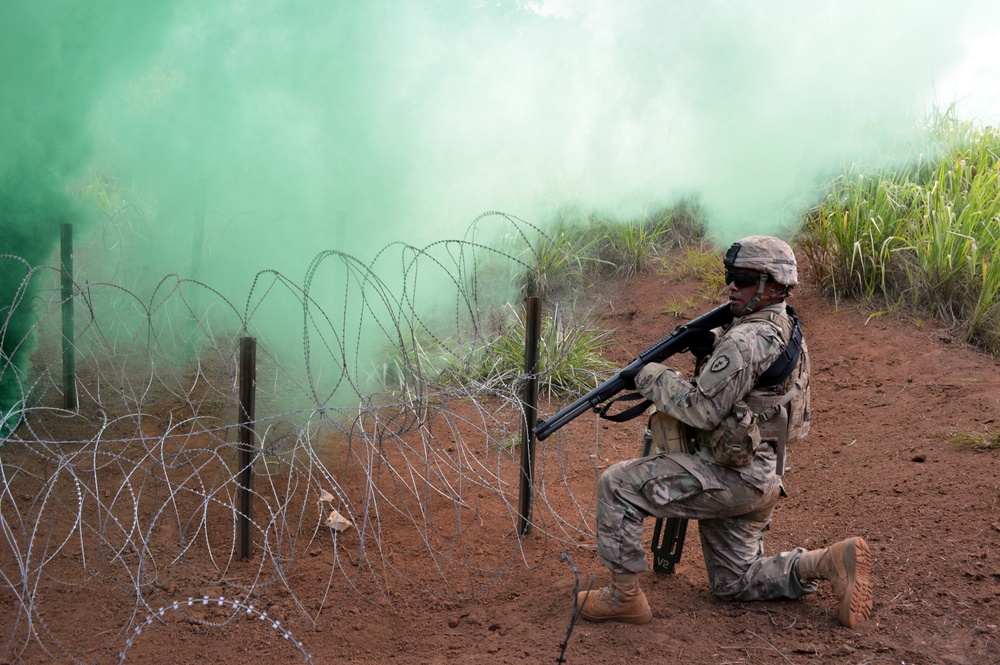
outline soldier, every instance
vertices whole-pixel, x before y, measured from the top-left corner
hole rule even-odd
[[[611,583],[607,588],[578,594],[584,620],[646,624],[653,615],[637,578],[647,570],[646,554],[641,545],[645,517],[697,519],[704,559],[713,594],[723,599],[744,601],[802,597],[817,590],[819,580],[829,580],[836,596],[840,624],[851,627],[870,616],[872,605],[870,548],[864,539],[854,536],[825,549],[808,551],[803,548],[763,557],[763,537],[775,505],[784,492],[782,481],[785,445],[806,435],[809,427],[809,358],[794,310],[783,302],[797,282],[796,260],[789,244],[777,238],[753,235],[731,245],[724,260],[731,309],[737,318],[717,338],[710,332],[696,368],[697,379],[688,380],[661,364],[649,363],[624,378],[656,406],[650,429],[678,432],[690,452],[658,442],[669,451],[611,465],[598,480],[596,516],[598,555],[611,572]]]

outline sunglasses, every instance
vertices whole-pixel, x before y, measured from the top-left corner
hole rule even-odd
[[[760,279],[760,273],[749,271],[739,271],[727,270],[725,273],[726,284],[734,283],[737,288],[744,288],[749,286],[758,284]]]

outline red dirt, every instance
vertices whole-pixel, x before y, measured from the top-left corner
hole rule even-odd
[[[812,434],[789,451],[788,496],[778,507],[764,547],[769,554],[797,546],[820,547],[854,534],[865,537],[873,548],[875,601],[872,619],[851,630],[838,625],[829,589],[795,602],[725,603],[711,596],[692,524],[683,559],[675,576],[648,575],[643,583],[656,617],[649,626],[577,623],[564,650],[566,663],[903,663],[994,664],[1000,661],[1000,530],[996,452],[978,452],[948,443],[952,434],[994,432],[1000,404],[998,362],[970,348],[939,327],[921,320],[870,317],[850,306],[837,307],[804,284],[792,300],[804,324],[814,367]],[[574,578],[570,565],[557,557],[561,547],[536,531],[525,538],[523,553],[511,554],[515,528],[504,513],[491,521],[488,498],[480,497],[480,531],[468,530],[463,540],[489,569],[507,571],[472,585],[477,597],[463,601],[449,598],[469,591],[462,588],[406,597],[406,586],[376,599],[352,592],[311,622],[280,584],[265,593],[260,606],[282,622],[279,630],[257,619],[225,623],[230,613],[208,606],[145,629],[127,652],[127,661],[150,663],[201,662],[303,662],[303,654],[280,634],[288,628],[315,663],[556,663],[569,628]],[[58,590],[59,602],[45,605],[46,625],[56,625],[68,651],[85,662],[115,662],[134,625],[117,637],[136,602],[97,575],[84,586],[72,556],[50,563],[52,576],[73,583]],[[646,275],[608,286],[603,308],[621,346],[614,360],[627,362],[677,323],[663,311],[666,302],[692,292],[690,286],[667,284],[661,276]],[[296,554],[287,579],[314,618],[322,602],[302,589],[327,584],[333,560],[327,551],[313,548]],[[639,420],[601,430],[599,467],[639,452]],[[607,579],[594,551],[590,509],[590,535],[578,537],[568,551],[583,584]],[[390,537],[397,553],[417,552],[409,577],[418,586],[422,569],[429,585],[434,578],[431,562],[418,558],[426,545],[405,525]],[[196,587],[197,575],[177,576],[161,590],[165,601],[196,595],[235,595],[224,583]],[[586,502],[595,477],[585,467],[573,479]],[[0,621],[8,622],[17,599],[0,587]],[[563,492],[545,495],[555,512],[574,512]],[[591,416],[572,424],[575,436],[594,439]],[[23,653],[22,662],[46,661],[45,654],[33,640]],[[711,306],[703,301],[684,314],[690,319]],[[358,535],[344,532],[344,550],[350,550]],[[47,644],[55,663],[70,659]],[[394,529],[393,517],[387,515],[383,531]],[[235,569],[253,573],[252,564],[240,564]],[[395,603],[402,613],[390,612],[386,603]]]

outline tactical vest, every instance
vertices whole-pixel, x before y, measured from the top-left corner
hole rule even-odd
[[[768,381],[759,381],[744,399],[749,409],[756,415],[762,442],[771,443],[774,447],[778,458],[777,471],[779,475],[783,472],[785,448],[786,444],[802,439],[808,433],[810,425],[810,363],[805,340],[800,338],[800,349],[798,361],[784,379],[773,385],[760,385]],[[786,353],[793,342],[797,318],[793,309],[786,305],[788,317],[782,317],[773,312],[759,311],[750,313],[741,318],[741,322],[762,321],[769,323],[777,329],[782,339],[787,340]],[[764,373],[763,379],[772,372]],[[776,364],[783,360],[780,356]]]

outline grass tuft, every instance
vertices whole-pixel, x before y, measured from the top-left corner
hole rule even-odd
[[[550,397],[575,397],[592,390],[619,368],[603,358],[602,351],[613,331],[588,326],[580,322],[565,321],[561,310],[557,308],[553,315],[543,318],[540,334],[539,361],[539,393]],[[515,311],[511,320],[502,325],[497,337],[480,351],[470,370],[486,383],[498,382],[507,385],[515,384],[523,379],[525,359],[524,355],[525,323],[523,311]]]
[[[984,432],[963,432],[957,433],[949,439],[949,443],[958,447],[969,449],[978,452],[987,452],[1000,449],[1000,432],[991,433],[988,431]]]
[[[653,209],[635,219],[623,220],[607,215],[585,212],[571,205],[560,210],[546,231],[539,231],[527,247],[511,248],[511,253],[528,265],[520,280],[521,295],[550,299],[572,291],[606,275],[628,277],[659,266],[668,252],[675,249],[705,244],[706,221],[703,209],[692,200],[682,200],[674,206]]]

